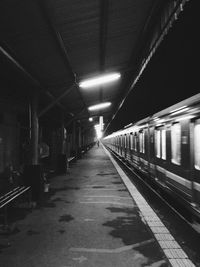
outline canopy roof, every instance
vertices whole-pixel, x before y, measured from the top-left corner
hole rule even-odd
[[[40,109],[39,113],[40,117],[50,114],[63,111],[67,122],[78,119],[84,127],[90,127],[89,117],[94,117],[94,124],[100,116],[104,116],[105,125],[108,126],[139,77],[165,34],[184,6],[185,1],[157,0],[52,0],[45,1],[16,0],[1,0],[0,7],[0,17],[1,39],[0,59],[2,96],[7,97],[12,96],[14,100],[18,99],[25,103],[35,89],[40,91]],[[78,87],[80,80],[100,74],[110,72],[121,72],[121,79],[106,85],[88,89]],[[107,109],[99,111],[88,111],[88,106],[109,100],[113,104]]]

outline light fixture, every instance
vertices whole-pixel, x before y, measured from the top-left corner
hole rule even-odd
[[[89,121],[92,122],[93,120],[92,116],[91,118],[90,116]]]
[[[111,74],[107,74],[99,76],[89,79],[83,81],[79,83],[79,87],[84,88],[88,88],[97,86],[107,83],[117,80],[121,77],[121,74],[119,73],[109,73]]]
[[[180,118],[176,119],[176,123],[177,122],[184,120],[189,120],[195,117],[192,115],[187,115],[185,116],[184,116]]]
[[[161,123],[165,122],[165,119],[160,119],[156,120],[156,123]]]
[[[154,117],[153,120],[156,121],[160,120],[160,118],[158,117]]]
[[[131,123],[125,126],[124,125],[124,129],[129,127],[133,125],[133,123]]]
[[[105,102],[103,103],[102,103],[88,107],[88,110],[91,111],[102,109],[109,107],[111,104],[111,102]]]
[[[171,115],[175,115],[186,111],[190,109],[187,107],[182,108],[184,107],[177,109],[171,112]]]
[[[169,112],[172,113],[178,111],[185,108],[186,107],[187,107],[185,104],[184,106],[177,108]]]

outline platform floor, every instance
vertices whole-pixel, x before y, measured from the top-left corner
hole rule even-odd
[[[8,241],[10,246],[0,246],[0,267],[75,267],[79,266],[86,267],[107,267],[111,266],[120,267],[132,267],[147,266],[149,267],[170,266],[169,262],[155,237],[141,214],[140,210],[128,191],[115,167],[101,145],[100,147],[94,147],[83,156],[83,158],[74,163],[70,169],[70,174],[54,177],[51,181],[51,188],[47,199],[42,208],[37,208],[25,215],[15,221],[15,227],[9,236],[0,236],[0,243]]]

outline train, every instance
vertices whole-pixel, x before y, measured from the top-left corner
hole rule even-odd
[[[183,205],[191,215],[192,220],[199,224],[200,220],[200,93],[193,96],[139,121],[131,124],[103,138],[103,144],[134,168],[144,173],[146,177],[160,188],[164,192],[171,193],[179,203]]]

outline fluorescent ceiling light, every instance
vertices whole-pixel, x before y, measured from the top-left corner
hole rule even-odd
[[[188,106],[183,106],[181,107],[171,111],[170,113],[176,112],[183,109],[187,107]]]
[[[102,103],[95,105],[89,107],[88,110],[91,111],[102,109],[109,107],[111,104],[111,102],[106,102]]]
[[[186,111],[190,109],[188,107],[184,107],[186,108],[183,108],[173,112],[171,115],[173,115],[181,113]]]
[[[165,122],[165,120],[163,119],[160,119],[156,120],[156,123],[160,123],[158,124]],[[157,126],[158,126],[158,125],[157,124]]]
[[[192,115],[186,115],[186,116],[176,119],[177,123],[179,121],[185,120],[188,120],[194,118],[194,116]]]
[[[160,119],[161,118],[155,117],[154,116],[153,120],[156,121]]]
[[[112,73],[108,74],[99,76],[89,79],[83,81],[79,83],[79,86],[82,88],[88,88],[97,86],[114,81],[114,80],[118,80],[121,76],[120,73]]]
[[[124,129],[129,127],[133,125],[133,123],[131,123],[125,126],[124,125]]]

